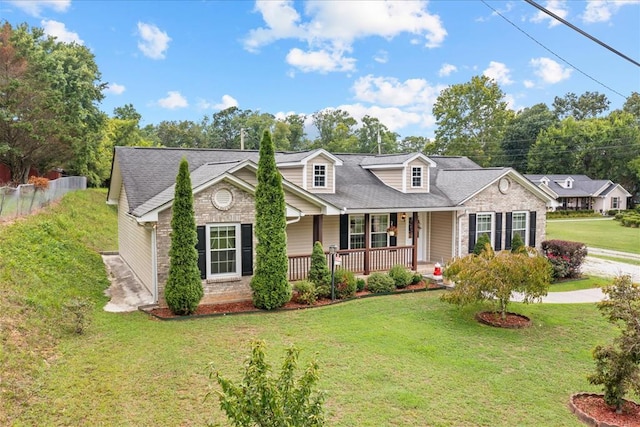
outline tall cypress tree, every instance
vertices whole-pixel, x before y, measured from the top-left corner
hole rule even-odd
[[[204,294],[203,288],[198,267],[198,255],[196,247],[197,237],[192,189],[187,159],[183,158],[180,164],[179,171],[176,179],[174,200],[172,208],[170,258],[170,263],[167,283],[165,289],[165,299],[169,308],[174,314],[183,315],[193,314]]]
[[[255,195],[255,206],[256,216],[255,233],[257,238],[255,271],[251,283],[254,305],[258,308],[270,310],[280,307],[291,299],[291,288],[287,279],[287,272],[288,264],[286,250],[286,217],[284,193],[281,176],[276,165],[274,148],[270,133],[265,130],[260,144],[259,159],[257,174],[257,183]]]

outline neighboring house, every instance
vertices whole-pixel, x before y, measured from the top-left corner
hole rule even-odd
[[[551,175],[524,175],[528,179],[548,194],[554,199],[548,206],[549,210],[588,210],[605,214],[610,210],[626,210],[628,199],[632,195],[620,185],[608,180],[594,180],[585,175],[566,175],[555,174]]]
[[[326,251],[335,244],[342,259],[342,267],[359,274],[388,270],[393,264],[402,264],[414,270],[421,264],[446,261],[471,252],[479,235],[488,234],[495,249],[509,249],[514,233],[520,234],[527,245],[539,247],[545,233],[546,205],[552,198],[511,168],[483,168],[464,157],[428,157],[419,153],[386,155],[334,154],[319,149],[303,152],[276,153],[276,163],[282,175],[286,203],[288,270],[290,280],[298,280],[307,276],[314,241],[321,241]],[[190,166],[198,237],[199,265],[205,291],[204,303],[237,301],[251,298],[250,280],[253,273],[255,240],[253,230],[255,219],[254,199],[258,158],[258,151],[115,147],[107,202],[118,206],[119,254],[160,305],[164,304],[163,293],[168,274],[171,212],[175,180],[180,160],[185,156]],[[394,236],[386,231],[392,225],[398,228]]]
[[[11,183],[11,171],[8,166],[0,162],[0,186]],[[55,169],[50,171],[44,176],[50,180],[59,179],[62,175],[62,169]],[[41,176],[36,169],[32,167],[29,172],[29,177],[34,176]]]

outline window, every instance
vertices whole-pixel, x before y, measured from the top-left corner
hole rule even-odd
[[[489,213],[478,213],[476,219],[476,243],[480,236],[484,234],[488,235],[492,248],[493,246],[493,231],[492,227],[493,221],[493,214]]]
[[[388,247],[388,238],[387,229],[389,226],[389,216],[386,214],[382,215],[371,215],[371,248],[384,247]]]
[[[527,246],[527,212],[513,212],[512,217],[512,234],[510,237],[513,241],[513,237],[518,233],[522,239],[522,242]]]
[[[412,188],[421,188],[422,186],[422,167],[412,167],[412,179],[411,184]]]
[[[313,166],[313,188],[326,188],[326,165],[317,164]]]
[[[240,264],[240,242],[239,225],[233,224],[216,224],[214,225],[208,225],[208,234],[209,238],[207,243],[208,267],[207,276],[220,275],[233,275],[240,274],[239,270]]]
[[[359,215],[355,216],[349,216],[349,249],[361,249],[365,247],[365,240],[364,235],[365,231],[364,226],[364,215]]]
[[[620,209],[620,198],[618,197],[612,197],[611,202],[611,208],[614,209]]]

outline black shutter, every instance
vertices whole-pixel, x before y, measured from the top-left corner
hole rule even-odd
[[[495,245],[494,250],[498,251],[502,250],[502,220],[503,214],[499,212],[495,214]]]
[[[506,232],[505,241],[505,248],[506,250],[510,250],[512,246],[511,247],[512,241],[512,212],[508,212],[507,214],[506,212],[506,225],[505,234]]]
[[[340,249],[345,250],[349,249],[349,216],[346,214],[341,214],[340,217],[340,231],[339,229],[340,237]]]
[[[469,214],[469,239],[468,237],[469,243],[468,241],[469,246],[468,251],[469,249],[469,253],[473,253],[476,241],[476,214]]]
[[[530,211],[529,216],[529,246],[531,247],[535,247],[536,245],[536,211]]]
[[[397,213],[391,213],[390,216],[390,224],[396,226],[399,230],[398,223],[398,217]],[[397,246],[397,237],[395,234],[394,236],[390,236],[389,241],[389,245],[393,247]],[[398,230],[398,232],[396,234],[400,232]]]
[[[196,226],[197,236],[197,240],[196,247],[198,254],[198,267],[200,271],[200,275],[201,279],[206,279],[206,226]]]
[[[253,275],[253,239],[252,224],[241,224],[241,266],[242,276]]]

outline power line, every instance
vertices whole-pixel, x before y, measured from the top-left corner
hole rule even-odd
[[[526,35],[530,39],[560,60],[568,65],[591,80],[612,92],[622,97],[622,98],[627,99],[627,97],[616,90],[603,83],[580,69],[544,45],[513,22],[506,17],[501,13],[491,6],[484,0],[480,1],[489,8],[495,13],[513,26],[519,31]]]
[[[556,14],[540,5],[532,0],[523,0],[526,2],[535,7],[544,13],[550,16],[586,37],[602,46],[610,51],[632,63],[635,65],[640,67],[640,63],[636,61],[605,43],[572,24]]]

